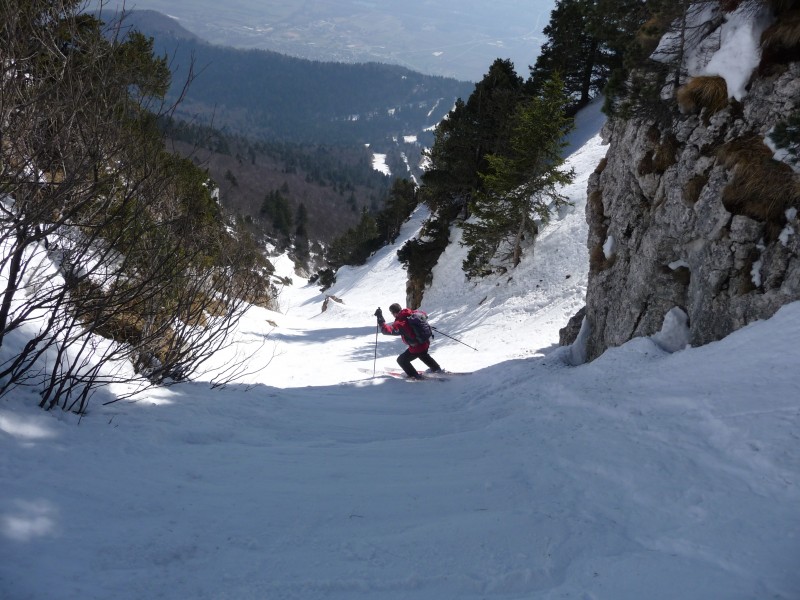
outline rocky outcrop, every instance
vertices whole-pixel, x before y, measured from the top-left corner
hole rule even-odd
[[[734,100],[713,115],[708,108],[698,114],[682,115],[668,127],[643,119],[608,121],[604,134],[610,145],[606,159],[589,181],[587,211],[589,230],[590,271],[585,315],[591,329],[586,354],[591,361],[609,347],[658,332],[668,312],[678,306],[689,316],[689,343],[699,345],[714,341],[755,320],[770,317],[782,305],[800,298],[800,178],[789,166],[774,159],[764,142],[773,126],[800,108],[800,63],[791,63],[778,75],[754,80],[741,103]]]

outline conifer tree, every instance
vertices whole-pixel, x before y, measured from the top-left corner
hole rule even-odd
[[[366,208],[362,208],[360,221],[355,227],[351,228],[344,234],[333,241],[327,253],[327,261],[334,268],[347,264],[359,265],[364,263],[371,253],[380,246],[378,228],[375,219]]]
[[[626,49],[644,20],[646,3],[641,0],[559,0],[551,14],[551,19],[543,32],[547,37],[526,84],[532,94],[539,94],[553,73],[558,73],[562,79],[571,101],[570,112],[574,112],[585,105],[593,98],[602,93],[612,73],[621,67]]]
[[[379,234],[384,242],[392,242],[396,239],[402,225],[407,219],[418,203],[417,187],[412,181],[405,179],[397,179],[393,183],[384,207],[380,212],[376,220]]]
[[[292,227],[293,221],[289,200],[278,190],[273,190],[265,196],[260,209],[260,212],[270,218],[272,223],[272,227],[278,232],[286,236],[290,235]]]
[[[481,187],[479,172],[486,168],[486,154],[501,153],[505,150],[509,137],[511,119],[517,106],[524,94],[524,81],[515,73],[513,64],[510,60],[496,59],[485,76],[476,86],[466,103],[459,99],[454,108],[437,128],[433,145],[427,156],[431,162],[423,177],[424,201],[434,211],[440,211],[452,218],[456,215],[447,214],[457,212],[467,205],[474,191]]]
[[[770,136],[774,144],[780,149],[784,150],[792,162],[796,163],[800,162],[800,111],[796,111],[777,124]]]
[[[295,235],[300,237],[307,238],[308,236],[307,228],[308,218],[308,212],[305,204],[301,202],[296,212],[295,222],[296,224]]]
[[[538,224],[547,222],[552,210],[566,203],[566,198],[557,191],[559,187],[570,182],[574,176],[572,170],[564,170],[562,152],[565,145],[564,137],[572,127],[572,120],[565,114],[569,100],[558,77],[547,82],[541,94],[521,104],[516,112],[510,140],[510,148],[507,154],[492,154],[487,156],[488,168],[481,176],[484,188],[473,204],[473,214],[477,219],[462,225],[464,232],[462,245],[471,247],[463,267],[469,277],[481,276],[500,263],[509,263],[513,268],[519,264],[526,239],[532,240],[538,232]]]
[[[592,35],[589,26],[593,4],[592,0],[559,0],[552,12],[550,20],[543,32],[547,38],[531,71],[529,86],[534,94],[540,93],[545,83],[553,73],[559,73],[569,94],[577,106],[585,105],[589,101],[593,86],[592,76],[599,57],[599,40]]]

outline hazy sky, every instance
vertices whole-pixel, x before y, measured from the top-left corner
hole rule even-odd
[[[159,0],[126,0],[126,9],[154,9],[174,17],[186,28],[213,43],[248,48],[262,48],[318,60],[353,61],[375,61],[403,65],[418,71],[476,81],[481,78],[495,58],[511,58],[521,76],[528,76],[528,66],[534,62],[542,42],[541,32],[548,21],[554,0],[421,0],[283,0],[279,2],[258,0]],[[121,0],[109,0],[107,8],[122,6]]]

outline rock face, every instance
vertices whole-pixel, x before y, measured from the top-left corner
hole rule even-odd
[[[668,126],[641,119],[609,121],[603,133],[610,145],[606,159],[589,181],[587,215],[589,230],[590,271],[585,315],[591,328],[587,351],[590,360],[634,337],[656,334],[669,310],[679,306],[689,317],[690,344],[699,345],[714,341],[753,321],[769,317],[782,305],[800,298],[800,176],[787,165],[774,159],[764,140],[774,125],[800,109],[800,63],[789,64],[781,74],[754,80],[741,103],[732,100],[727,107],[713,114],[706,107],[698,114],[680,115]]]

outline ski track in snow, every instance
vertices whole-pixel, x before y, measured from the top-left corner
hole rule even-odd
[[[800,597],[800,386],[797,375],[800,303],[788,304],[771,320],[749,326],[719,342],[669,355],[648,339],[637,339],[581,367],[567,367],[557,332],[583,303],[587,277],[585,205],[586,180],[606,150],[584,127],[580,147],[569,158],[579,177],[565,192],[574,203],[542,233],[517,270],[476,283],[465,282],[459,267],[466,253],[455,243],[441,259],[423,305],[436,327],[480,349],[479,353],[443,336],[435,337],[431,353],[447,370],[476,372],[431,386],[369,375],[393,366],[402,346],[397,337],[377,336],[373,311],[405,298],[405,274],[394,257],[398,246],[417,232],[426,214],[420,209],[403,228],[397,246],[381,249],[366,266],[342,269],[330,293],[344,300],[320,313],[324,294],[300,280],[282,293],[280,312],[252,309],[241,323],[237,345],[218,357],[216,367],[247,356],[252,370],[241,382],[213,389],[202,381],[146,392],[135,403],[95,404],[87,417],[38,410],[33,394],[21,391],[0,407],[0,596],[10,600],[79,599],[477,599],[791,599]],[[596,113],[585,127],[599,129]]]

